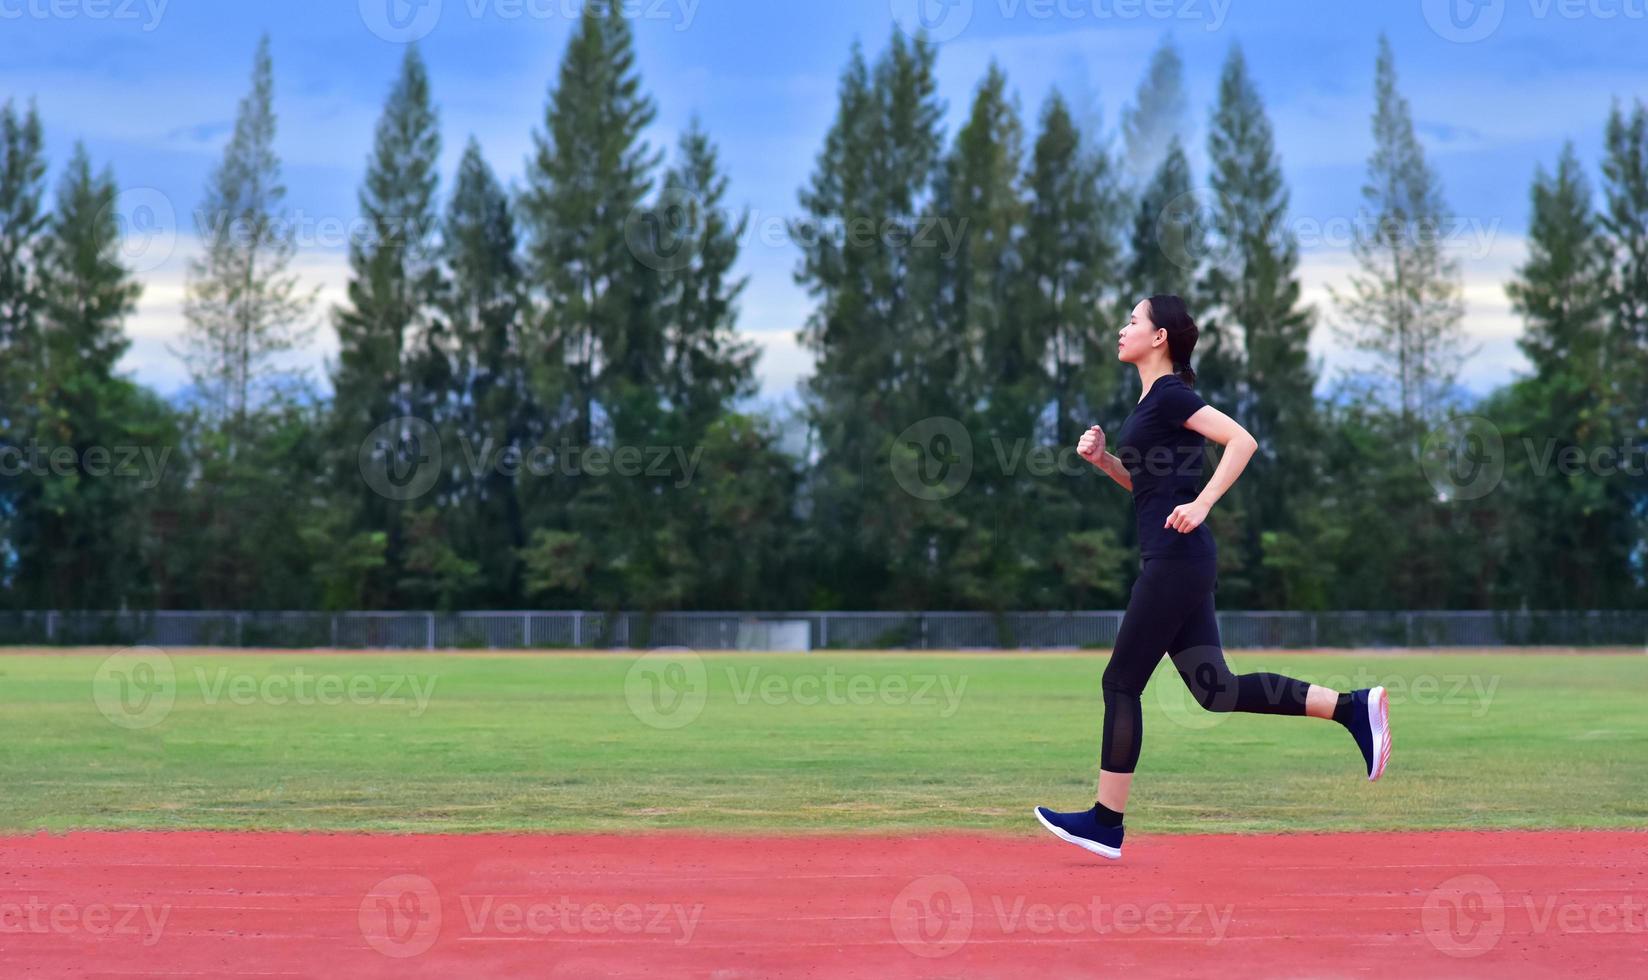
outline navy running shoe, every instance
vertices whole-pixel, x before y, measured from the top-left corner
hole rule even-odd
[[[1369,782],[1378,780],[1386,768],[1391,752],[1391,734],[1389,720],[1389,699],[1385,687],[1378,686],[1370,689],[1361,689],[1351,693],[1353,703],[1345,724],[1355,739],[1365,761]]]
[[[1056,812],[1039,805],[1034,811],[1037,820],[1049,831],[1061,839],[1095,853],[1111,859],[1120,859],[1124,828],[1104,826],[1097,819],[1096,808],[1072,812]]]

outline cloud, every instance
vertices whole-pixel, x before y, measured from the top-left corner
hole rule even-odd
[[[172,396],[189,383],[186,366],[173,350],[181,348],[188,328],[184,312],[188,263],[201,254],[200,241],[192,235],[180,238],[166,262],[140,277],[144,288],[133,315],[127,321],[126,332],[133,342],[118,368],[165,396]],[[333,304],[344,303],[349,270],[345,254],[316,249],[298,252],[289,271],[299,276],[302,288],[320,288],[309,322],[317,326],[310,343],[289,357],[290,366],[303,369],[325,388],[325,363],[338,352],[337,338],[329,317]]]
[[[1525,237],[1500,234],[1489,239],[1483,252],[1457,252],[1461,270],[1464,308],[1462,327],[1467,347],[1479,348],[1463,365],[1458,383],[1479,396],[1506,382],[1529,368],[1516,343],[1523,331],[1522,321],[1512,308],[1504,289],[1528,254]],[[1313,358],[1320,358],[1326,368],[1324,382],[1340,369],[1355,366],[1361,356],[1339,340],[1334,327],[1344,322],[1329,291],[1329,286],[1347,293],[1351,276],[1358,268],[1348,249],[1308,251],[1301,256],[1300,273],[1303,301],[1316,307],[1318,316],[1310,347]]]

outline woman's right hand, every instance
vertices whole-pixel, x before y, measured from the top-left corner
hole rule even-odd
[[[1077,448],[1079,455],[1093,465],[1098,466],[1105,455],[1106,449],[1106,437],[1100,426],[1094,425],[1080,437]]]

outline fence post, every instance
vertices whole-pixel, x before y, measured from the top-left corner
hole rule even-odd
[[[1314,613],[1310,613],[1310,647],[1315,648],[1319,647],[1318,636],[1318,614]]]
[[[532,613],[528,612],[523,614],[525,618],[525,625],[524,632],[525,646],[530,650],[533,646],[533,628],[534,618]]]
[[[46,639],[47,643],[55,643],[57,616],[58,614],[56,610],[49,610],[46,614]]]
[[[1405,625],[1405,645],[1411,648],[1413,645],[1413,612],[1406,612],[1403,614]]]
[[[235,623],[235,645],[237,648],[243,646],[243,625],[244,613],[237,612],[234,619]]]
[[[581,610],[573,613],[573,648],[580,648],[582,645],[582,628],[583,614]]]
[[[426,612],[426,648],[432,650],[435,648],[435,623],[434,612]]]
[[[819,616],[820,634],[820,639],[819,644],[821,648],[828,649],[829,645],[828,628],[830,617],[827,612]]]
[[[338,614],[335,613],[330,616],[330,642],[332,647],[337,647],[338,641]]]

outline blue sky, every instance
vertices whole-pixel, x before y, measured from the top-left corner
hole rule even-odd
[[[1219,66],[1232,43],[1242,44],[1272,116],[1293,200],[1293,224],[1307,237],[1302,278],[1321,315],[1313,347],[1331,370],[1348,361],[1328,326],[1336,319],[1326,286],[1343,283],[1351,264],[1340,229],[1356,213],[1368,151],[1376,36],[1387,32],[1395,48],[1400,81],[1459,231],[1448,242],[1465,275],[1468,333],[1479,348],[1460,380],[1478,393],[1510,378],[1522,365],[1502,284],[1523,259],[1530,176],[1571,138],[1594,180],[1609,102],[1648,94],[1648,0],[1384,0],[1361,3],[1261,0],[919,0],[941,45],[938,70],[952,133],[989,61],[1002,65],[1029,119],[1054,86],[1110,133],[1159,39],[1171,33],[1187,65],[1195,170],[1205,180],[1202,145]],[[289,205],[310,234],[297,268],[320,292],[314,345],[302,357],[319,380],[334,343],[326,310],[341,298],[346,269],[336,230],[351,222],[374,122],[405,47],[414,34],[427,61],[442,119],[447,179],[471,133],[506,180],[518,179],[581,0],[0,0],[0,98],[37,101],[45,126],[54,175],[76,139],[115,169],[135,232],[130,254],[146,285],[124,369],[169,394],[186,380],[169,348],[181,329],[184,265],[195,249],[189,217],[228,134],[259,34],[271,33]],[[760,230],[797,214],[796,199],[833,113],[836,79],[855,38],[877,52],[899,24],[914,25],[918,0],[623,0],[635,21],[640,70],[660,110],[651,141],[667,148],[695,113],[720,145],[736,203],[749,207]],[[780,237],[751,232],[741,262],[751,281],[742,306],[741,329],[761,345],[763,392],[784,400],[810,363],[793,338],[810,305],[792,277],[797,253]]]

